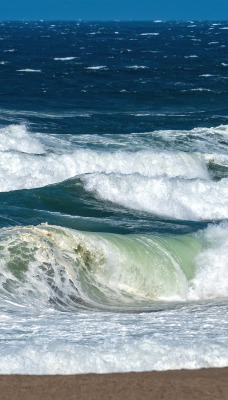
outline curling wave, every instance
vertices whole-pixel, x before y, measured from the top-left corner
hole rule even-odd
[[[47,307],[52,306],[67,309],[86,307],[98,309],[109,309],[117,306],[126,309],[130,307],[150,306],[157,301],[186,301],[196,299],[205,299],[225,297],[228,295],[227,263],[228,255],[228,224],[221,224],[217,226],[212,226],[194,235],[171,236],[103,234],[82,232],[54,226],[42,225],[35,227],[17,227],[0,230],[0,253],[1,257],[0,282],[0,293],[1,297],[17,304],[32,304],[37,307]]]

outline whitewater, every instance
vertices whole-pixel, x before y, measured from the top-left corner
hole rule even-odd
[[[228,230],[228,185],[227,62],[224,51],[227,41],[226,25],[207,22],[181,23],[171,22],[111,22],[107,23],[59,22],[52,26],[47,22],[9,23],[0,25],[1,82],[3,101],[0,110],[0,373],[55,374],[89,373],[206,368],[227,366]]]

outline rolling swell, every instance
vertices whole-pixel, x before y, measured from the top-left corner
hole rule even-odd
[[[10,125],[0,130],[0,192],[6,192],[27,189],[32,189],[60,183],[73,178],[79,179],[85,190],[90,196],[95,196],[102,203],[109,201],[115,205],[142,212],[146,212],[161,218],[195,221],[214,220],[220,220],[228,218],[228,206],[227,171],[228,161],[226,152],[227,138],[227,126],[222,126],[215,128],[204,128],[187,131],[158,131],[149,137],[152,141],[148,149],[148,133],[133,136],[138,143],[137,151],[131,151],[131,139],[127,135],[121,139],[123,149],[117,148],[115,139],[107,136],[102,148],[99,135],[95,135],[91,148],[86,147],[84,142],[80,136],[73,139],[70,134],[69,139],[59,137],[31,134],[25,125]],[[167,149],[173,141],[179,142],[179,150],[171,151]],[[162,141],[166,142],[166,149],[160,148]],[[189,142],[189,151],[186,151],[185,141]],[[210,143],[210,151],[204,140]],[[159,136],[160,142],[155,140]],[[220,153],[217,152],[220,145]]]
[[[226,275],[228,247],[227,238],[228,227],[224,224],[212,226],[194,235],[170,236],[99,234],[78,231],[54,226],[42,225],[35,227],[18,227],[0,230],[1,273],[0,277],[1,287],[0,291],[2,299],[17,304],[31,305],[39,308],[54,307],[65,311],[80,308],[110,309],[118,307],[125,311],[130,308],[151,307],[158,302],[164,302],[199,300],[224,297],[228,292]]]

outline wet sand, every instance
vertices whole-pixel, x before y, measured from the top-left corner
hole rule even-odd
[[[161,400],[188,400],[192,399],[207,400],[228,400],[228,368],[220,369],[184,370],[175,371],[110,374],[65,375],[44,376],[22,375],[0,375],[0,400],[35,400],[39,399],[48,400],[67,400],[80,399],[84,400],[115,399],[147,400],[152,399]]]

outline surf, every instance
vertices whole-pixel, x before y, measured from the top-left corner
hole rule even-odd
[[[207,220],[221,220],[228,217],[227,171],[228,160],[226,154],[213,152],[207,153],[165,150],[152,143],[150,148],[132,151],[128,137],[124,137],[126,150],[115,148],[114,138],[104,140],[106,147],[106,140],[110,142],[110,149],[102,148],[97,136],[98,148],[85,148],[79,136],[73,142],[70,135],[67,140],[60,137],[32,134],[25,125],[11,125],[0,129],[0,137],[1,141],[0,150],[0,192],[37,188],[60,183],[72,178],[81,182],[85,191],[89,192],[100,201],[113,203],[129,209],[148,213],[163,218],[194,221]],[[198,143],[200,134],[210,136],[211,140],[217,137],[215,144],[219,137],[226,141],[227,131],[225,125],[212,129],[200,128],[189,131],[179,131],[169,136],[164,136],[164,132],[160,130],[160,140],[172,141],[176,138],[183,140],[185,135]],[[137,139],[144,140],[145,147],[148,139],[147,135],[138,134]],[[156,139],[158,132],[152,135]]]
[[[124,235],[105,233],[82,232],[70,229],[43,224],[35,227],[30,226],[26,227],[3,228],[0,232],[1,276],[1,284],[0,293],[4,298],[16,303],[32,304],[36,307],[56,307],[64,310],[81,308],[100,309],[108,310],[117,307],[127,310],[131,306],[139,310],[144,306],[149,307],[158,302],[183,302],[202,299],[218,299],[228,295],[228,290],[226,276],[228,248],[228,229],[227,225],[212,226],[196,234],[167,236],[163,235]]]

